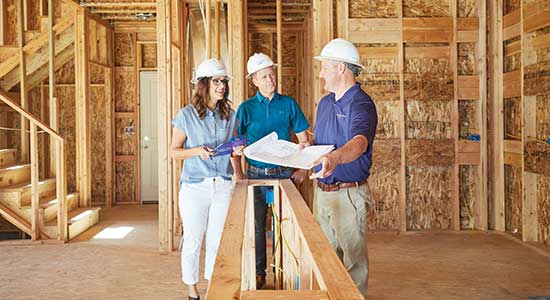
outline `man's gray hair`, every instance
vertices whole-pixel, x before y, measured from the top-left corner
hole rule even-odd
[[[361,67],[355,65],[350,63],[345,62],[344,64],[346,65],[346,66],[356,77],[359,76],[362,70]]]

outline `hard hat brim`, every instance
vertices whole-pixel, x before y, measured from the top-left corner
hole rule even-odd
[[[246,79],[250,79],[253,74],[259,71],[268,67],[273,67],[277,68],[278,66],[278,64],[275,64],[275,63],[271,65],[268,65],[259,69],[254,72],[250,73],[246,75]]]
[[[366,68],[364,66],[356,62],[349,60],[344,59],[337,57],[320,56],[322,55],[318,56],[315,56],[314,59],[319,61],[324,60],[335,61],[349,63],[359,67],[363,69],[364,71]]]

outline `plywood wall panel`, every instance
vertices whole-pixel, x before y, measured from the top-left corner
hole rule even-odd
[[[92,203],[105,203],[106,195],[106,165],[107,164],[105,156],[106,139],[105,132],[107,120],[106,117],[107,111],[110,109],[107,104],[104,87],[90,87],[90,99],[91,103],[90,110],[91,144],[90,142],[91,162],[91,171],[93,175],[91,178],[91,199]]]
[[[547,246],[550,246],[550,176],[542,176],[538,175],[537,178],[537,206],[539,241]]]
[[[459,173],[460,183],[460,229],[474,229],[479,221],[479,217],[478,212],[475,208],[479,201],[478,197],[479,193],[480,183],[478,179],[480,175],[478,166],[464,165],[460,167]]]
[[[450,1],[448,0],[403,0],[403,17],[447,17],[451,15],[450,6]]]
[[[397,1],[395,0],[382,1],[372,0],[350,0],[349,3],[349,18],[397,18]]]
[[[135,112],[136,92],[137,87],[135,70],[132,68],[115,68],[115,82],[114,87],[115,111],[118,112]]]
[[[507,165],[506,164],[504,169],[505,173],[504,179],[505,181],[505,230],[521,236],[522,230],[522,179],[521,181],[522,171],[519,167]]]

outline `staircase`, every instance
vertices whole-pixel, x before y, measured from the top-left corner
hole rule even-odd
[[[5,45],[0,47],[0,118],[0,126],[5,126],[4,121],[7,114],[19,115],[29,120],[31,127],[35,132],[35,144],[31,151],[38,152],[36,144],[37,129],[43,130],[60,145],[61,153],[57,160],[62,161],[56,172],[58,178],[48,178],[38,179],[38,163],[34,161],[35,167],[35,184],[33,188],[32,155],[30,164],[19,160],[21,156],[17,149],[0,149],[0,216],[34,239],[56,239],[68,241],[98,223],[100,207],[79,207],[79,193],[66,194],[66,178],[64,168],[64,141],[55,130],[50,128],[38,118],[20,106],[20,92],[8,92],[17,89],[20,82],[20,50],[18,46]],[[41,17],[41,30],[25,30],[24,35],[25,44],[22,49],[25,56],[26,84],[28,91],[48,78],[48,17]],[[60,69],[65,63],[74,58],[75,13],[67,13],[57,19],[53,28],[55,43],[55,70]],[[59,196],[64,206],[60,206]],[[35,199],[33,208],[33,195]]]

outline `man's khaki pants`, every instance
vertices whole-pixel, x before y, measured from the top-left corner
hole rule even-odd
[[[371,203],[371,195],[367,182],[361,186],[341,189],[333,192],[325,192],[317,188],[315,199],[314,214],[316,219],[330,243],[335,252],[337,253],[354,282],[365,297],[367,293],[368,279],[367,225],[367,205]]]

